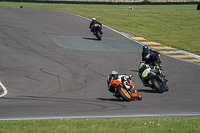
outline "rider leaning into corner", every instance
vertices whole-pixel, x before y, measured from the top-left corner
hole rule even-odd
[[[93,32],[94,33],[93,25],[95,24],[99,24],[101,27],[102,25],[98,20],[97,22],[96,18],[92,18],[92,22],[91,20],[90,25],[89,27],[92,33]],[[101,32],[100,30],[101,34],[103,34],[102,30],[102,26],[101,28]]]
[[[160,58],[160,53],[157,51],[150,48],[148,47],[150,46],[145,45],[143,46],[142,57],[142,61],[145,61],[139,64],[139,71],[138,73],[140,78],[143,83],[144,86],[147,87],[151,87],[152,89],[152,84],[149,84],[149,78],[148,74],[150,71],[154,71],[155,73],[159,73],[159,70],[162,70],[162,64]],[[156,58],[152,58],[152,55],[156,55],[154,57]]]
[[[159,74],[161,70],[158,66],[154,66],[147,64],[146,64],[143,62],[141,62],[138,67],[139,67],[139,69],[138,74],[140,78],[143,83],[144,86],[147,87],[151,87],[153,90],[152,86],[153,88],[152,84],[149,83],[150,78],[149,74],[151,71],[155,73],[155,74]],[[169,80],[165,79],[166,82]]]
[[[150,64],[150,65],[162,67],[162,64],[160,58],[159,59],[160,55],[159,52],[150,48],[146,45],[143,46],[142,57],[142,61],[146,62],[144,63],[146,64]],[[157,59],[153,59],[152,60],[151,55],[156,55],[156,54],[159,55],[154,57]]]
[[[116,92],[115,88],[111,86],[110,82],[113,80],[118,80],[122,82],[124,87],[125,87],[125,88],[130,90],[132,94],[135,93],[135,89],[134,91],[133,86],[130,85],[130,82],[132,75],[127,76],[126,74],[122,75],[119,75],[117,71],[112,71],[111,73],[107,78],[108,90],[113,93],[114,96],[117,97],[118,97],[119,94]]]
[[[151,83],[150,85],[149,83],[149,79],[148,74],[151,70],[151,67],[147,64],[146,64],[143,62],[141,62],[138,67],[139,67],[139,69],[138,73],[140,78],[143,83],[144,86],[147,87],[152,87]]]

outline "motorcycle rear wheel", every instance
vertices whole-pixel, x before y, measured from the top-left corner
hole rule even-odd
[[[163,88],[164,89],[160,82],[156,80],[158,79],[154,78],[152,79],[151,80],[152,84],[154,88],[155,88],[158,93],[163,93],[164,92]]]
[[[120,86],[117,88],[117,90],[118,92],[124,100],[129,102],[130,100],[131,102],[131,97],[127,90]]]

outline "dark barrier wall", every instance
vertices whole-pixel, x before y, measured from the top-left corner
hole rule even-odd
[[[200,10],[200,4],[198,4],[197,9],[198,10]]]

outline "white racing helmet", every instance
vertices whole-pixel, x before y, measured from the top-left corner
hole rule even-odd
[[[111,74],[118,74],[118,72],[116,71],[112,71]]]
[[[118,78],[119,74],[118,76],[118,72],[113,70],[111,73],[111,74],[114,78]]]
[[[92,18],[92,20],[96,20],[96,18]]]

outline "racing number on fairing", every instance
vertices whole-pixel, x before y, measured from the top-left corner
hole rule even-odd
[[[152,69],[148,68],[142,73],[142,77],[146,77],[150,71]]]
[[[124,93],[126,97],[131,98],[128,92],[123,88],[121,88],[122,92]]]

